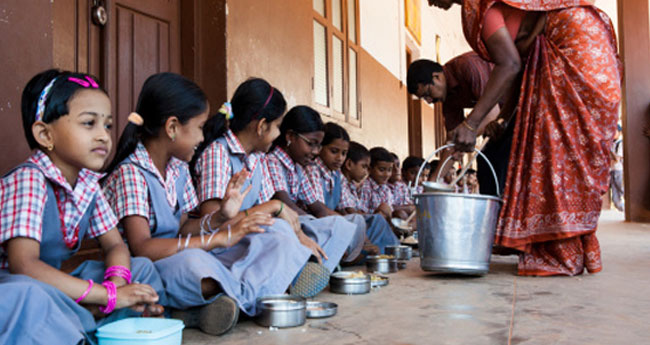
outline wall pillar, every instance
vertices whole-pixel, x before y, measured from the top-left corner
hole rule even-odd
[[[618,4],[620,51],[624,64],[623,99],[622,98],[624,151],[625,209],[626,221],[643,222],[650,222],[650,140],[643,135],[643,130],[650,122],[650,64],[647,59],[650,54],[650,33],[648,0],[619,0]]]

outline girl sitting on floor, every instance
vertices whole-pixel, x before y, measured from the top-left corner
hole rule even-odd
[[[22,97],[22,111],[23,125],[28,144],[35,151],[25,162],[8,173],[0,182],[0,330],[0,343],[76,344],[92,338],[92,332],[101,324],[141,313],[147,309],[149,314],[160,314],[164,311],[157,303],[164,303],[164,289],[158,273],[150,260],[145,258],[130,258],[129,251],[116,228],[117,221],[102,193],[98,181],[101,175],[95,172],[101,169],[110,153],[112,120],[110,99],[92,76],[77,73],[48,70],[33,77],[25,87]],[[61,263],[76,253],[85,237],[96,238],[103,252],[103,262],[87,260],[69,274],[60,271]]]

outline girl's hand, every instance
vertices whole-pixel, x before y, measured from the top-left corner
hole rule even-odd
[[[298,235],[299,240],[301,244],[310,249],[318,261],[319,264],[322,264],[322,259],[329,260],[324,250],[314,241],[306,235],[301,231]]]
[[[146,305],[155,305],[159,298],[155,290],[151,286],[144,284],[129,284],[117,288],[117,297],[115,309],[119,309],[128,307],[138,312],[144,312]]]
[[[262,233],[266,231],[260,226],[268,226],[273,224],[274,220],[270,215],[263,213],[255,212],[243,218],[231,227],[231,243],[227,244],[227,246],[231,246],[239,241],[248,234],[253,233]],[[224,228],[219,231],[224,233]]]
[[[281,212],[279,213],[278,218],[282,219],[289,223],[292,227],[293,228],[295,233],[297,234],[301,232],[302,232],[298,214],[292,209],[291,208],[284,205]]]
[[[243,169],[232,176],[226,188],[225,194],[221,202],[220,215],[225,219],[230,219],[235,217],[239,212],[245,197],[250,191],[252,187],[252,183],[242,193],[241,189],[248,177],[249,173],[246,169]]]

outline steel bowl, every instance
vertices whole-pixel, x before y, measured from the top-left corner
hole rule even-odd
[[[410,246],[402,245],[392,245],[390,246],[386,246],[385,249],[385,253],[388,255],[392,255],[398,260],[407,261],[411,259],[412,257],[412,249]]]
[[[330,302],[307,301],[306,314],[307,318],[325,318],[330,317],[336,314],[337,310],[337,304]]]
[[[389,273],[393,273],[398,271],[397,259],[396,259],[392,255],[389,259],[381,256],[375,256],[368,256],[367,259],[366,264],[368,272]]]
[[[371,288],[370,276],[366,274],[362,277],[357,277],[351,278],[352,275],[356,274],[356,272],[345,271],[341,271],[335,273],[331,275],[330,280],[330,291],[334,293],[347,294],[364,294],[369,292]]]
[[[255,320],[259,325],[267,327],[275,327],[282,328],[300,326],[304,324],[306,319],[306,300],[300,296],[290,295],[274,295],[257,298],[257,309],[260,314]]]
[[[377,274],[371,274],[371,286],[372,288],[376,288],[386,286],[389,284],[389,278],[386,276],[381,275]]]

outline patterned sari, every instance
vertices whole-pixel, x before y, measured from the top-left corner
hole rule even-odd
[[[609,17],[586,0],[502,0],[506,4],[527,11],[546,11],[546,28],[536,39],[525,61],[524,75],[521,87],[503,204],[497,227],[496,244],[520,250],[519,275],[580,275],[585,267],[591,274],[602,270],[599,244],[595,235],[602,202],[601,197],[608,189],[609,161],[608,150],[615,134],[621,91],[622,66],[618,57],[615,34]],[[497,0],[464,0],[462,12],[465,36],[472,48],[485,59],[491,60],[481,37],[484,15]]]

